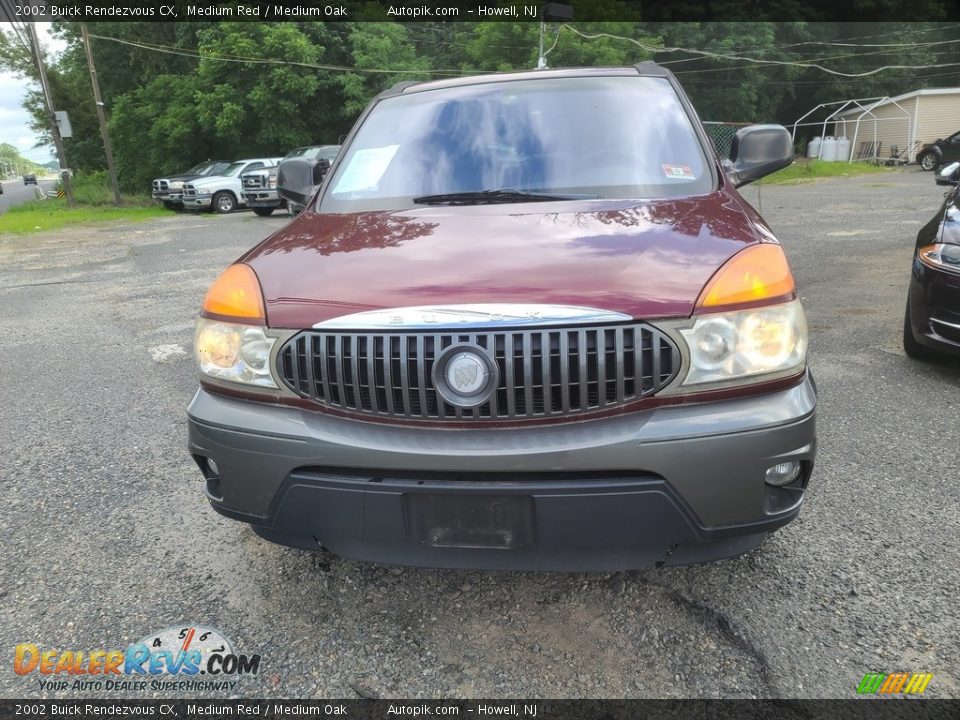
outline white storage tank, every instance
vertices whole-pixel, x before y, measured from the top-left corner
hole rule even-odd
[[[845,162],[850,160],[850,155],[851,145],[850,140],[846,137],[839,137],[837,141],[836,160]]]
[[[832,162],[837,160],[837,142],[835,138],[831,136],[827,136],[823,140],[821,145],[820,158],[822,161]]]
[[[814,137],[808,142],[807,149],[807,158],[816,158],[819,153],[821,142],[821,137]]]

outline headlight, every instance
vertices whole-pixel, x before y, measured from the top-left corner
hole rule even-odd
[[[172,181],[168,184],[169,189],[180,189],[184,186],[184,182],[182,181]]]
[[[265,334],[263,326],[222,322],[200,317],[197,322],[195,336],[195,352],[202,373],[215,378],[264,387],[277,388],[270,371],[270,353],[275,340]]]
[[[268,182],[268,188],[271,189],[275,189],[277,186],[277,175],[273,175],[269,177]]]
[[[689,370],[682,384],[686,385],[733,380],[763,374],[799,369],[804,365],[808,337],[805,319],[799,300],[782,304],[746,310],[698,316],[692,328],[680,330],[688,346],[690,362]]]
[[[926,265],[940,269],[947,269],[960,272],[960,245],[952,244],[935,243],[921,248],[918,252],[919,259]]]

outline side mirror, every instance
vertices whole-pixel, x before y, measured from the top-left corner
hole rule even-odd
[[[960,162],[953,162],[939,168],[935,174],[935,181],[937,185],[956,186],[960,183]]]
[[[319,159],[316,163],[313,169],[313,184],[319,186],[332,165],[329,159]]]
[[[730,153],[730,163],[725,165],[735,186],[740,187],[786,167],[792,163],[794,158],[794,149],[790,134],[783,126],[770,124],[748,126],[737,131],[732,141]]]
[[[277,185],[278,194],[289,202],[299,205],[306,205],[319,183],[315,178],[316,162],[311,159],[293,158],[280,163],[278,168]]]

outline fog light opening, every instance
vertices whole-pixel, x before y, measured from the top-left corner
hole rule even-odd
[[[206,479],[206,492],[209,497],[214,500],[220,502],[223,500],[220,483],[220,479],[217,477],[210,477]]]
[[[780,487],[788,485],[796,480],[800,475],[802,467],[800,461],[788,461],[776,464],[767,469],[765,477],[766,483],[775,486]]]
[[[207,458],[207,464],[209,468],[210,472],[213,476],[219,476],[219,469],[215,461],[211,458]]]

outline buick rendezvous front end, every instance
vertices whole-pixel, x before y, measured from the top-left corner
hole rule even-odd
[[[266,539],[370,561],[428,566],[565,570],[608,570],[719,559],[746,552],[798,514],[814,463],[816,390],[806,364],[807,326],[783,249],[734,187],[790,163],[789,136],[768,125],[740,131],[729,164],[718,161],[691,107],[671,74],[650,63],[634,68],[535,72],[403,85],[380,95],[360,118],[315,198],[299,217],[229,266],[207,293],[195,336],[202,383],[189,408],[190,450],[203,474],[207,499],[220,514],[245,522]]]

